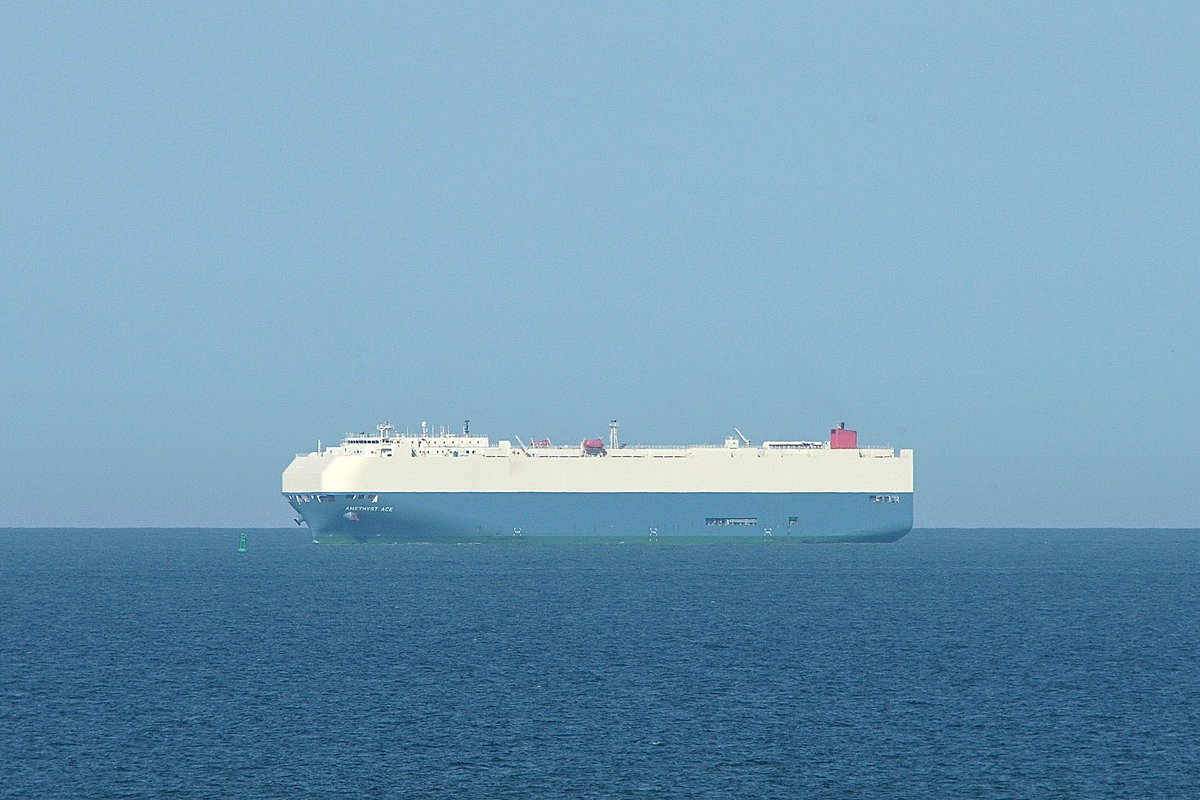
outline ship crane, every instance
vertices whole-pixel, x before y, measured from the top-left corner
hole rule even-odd
[[[736,427],[733,428],[737,434],[742,441],[747,447],[751,446],[750,440]]]

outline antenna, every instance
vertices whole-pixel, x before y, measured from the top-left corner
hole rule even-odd
[[[751,446],[750,440],[735,426],[734,429],[737,434],[741,439],[746,446]]]
[[[470,420],[465,418],[463,428],[463,433],[464,437],[469,435],[469,426]]]

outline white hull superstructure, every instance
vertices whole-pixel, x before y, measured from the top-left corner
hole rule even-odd
[[[547,440],[529,445],[462,433],[400,434],[385,423],[375,435],[348,435],[340,445],[297,455],[283,475],[283,493],[318,538],[480,538],[509,534],[545,536],[629,535],[641,531],[694,536],[731,533],[723,520],[755,520],[739,527],[804,538],[895,536],[911,528],[912,450],[857,446],[855,432],[836,427],[829,441],[768,441],[752,447],[743,438],[731,437],[721,446],[647,447],[617,445],[615,423],[608,448],[596,438],[571,447],[552,447]],[[561,505],[564,509],[547,519],[544,510]],[[708,498],[698,505],[688,498]]]

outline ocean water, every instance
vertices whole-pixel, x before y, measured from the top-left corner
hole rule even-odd
[[[294,530],[249,531],[249,553],[237,553],[238,530],[0,530],[0,796],[19,798],[216,797],[677,797],[681,798],[1200,797],[1200,531],[919,530],[890,545],[446,545],[316,546]]]

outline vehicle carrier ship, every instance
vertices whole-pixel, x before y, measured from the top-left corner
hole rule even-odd
[[[763,441],[755,446],[739,431],[722,445],[654,446],[620,444],[616,420],[610,422],[609,442],[595,437],[570,446],[555,446],[548,440],[492,440],[470,433],[468,420],[461,432],[431,431],[424,421],[419,433],[400,433],[389,423],[380,424],[374,434],[348,434],[340,445],[297,455],[282,475],[282,493],[317,542],[461,542],[529,540],[651,541],[723,539],[822,542],[892,542],[911,531],[913,515],[913,450],[858,446],[856,432],[839,423],[826,441]]]

